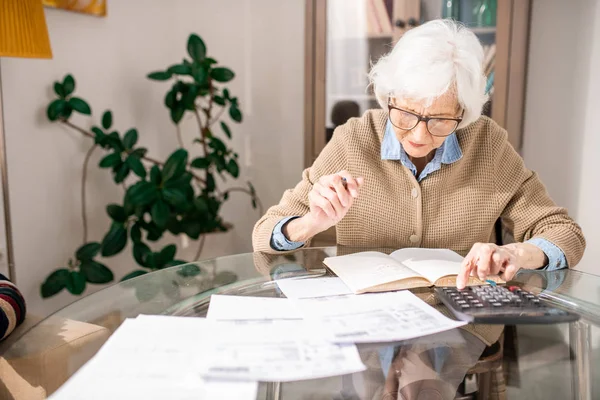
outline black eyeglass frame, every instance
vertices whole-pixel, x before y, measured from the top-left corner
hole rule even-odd
[[[388,103],[388,116],[390,121],[393,125],[399,129],[409,131],[413,129],[422,121],[424,121],[428,132],[433,136],[440,137],[446,137],[451,135],[456,129],[460,123],[463,119],[465,110],[463,109],[460,117],[456,118],[434,117],[425,116],[397,107],[390,103]],[[410,128],[404,128],[396,126],[392,120],[391,115],[392,108],[398,110],[414,116],[417,118],[417,122]],[[450,132],[448,134],[442,135],[433,134],[430,130],[428,124],[429,120],[447,120],[454,121],[457,123],[455,128]]]

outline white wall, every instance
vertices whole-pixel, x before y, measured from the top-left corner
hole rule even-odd
[[[600,0],[563,1],[559,0],[533,0],[524,132],[523,155],[529,168],[537,171],[554,200],[560,205],[568,208],[570,213],[581,225],[587,240],[587,248],[584,258],[577,268],[600,275],[600,211],[597,200],[600,196],[600,178],[598,174],[598,161],[600,157],[600,125],[598,118],[600,107],[600,8]]]
[[[116,127],[122,132],[133,126],[138,128],[140,139],[154,157],[163,158],[176,147],[175,129],[162,102],[168,85],[149,81],[145,77],[148,72],[162,69],[181,60],[185,54],[187,35],[197,32],[206,42],[209,54],[235,71],[238,77],[231,84],[232,92],[239,97],[245,117],[243,124],[233,126],[233,146],[240,154],[242,174],[238,182],[243,185],[248,178],[253,182],[266,208],[278,201],[284,189],[293,186],[300,177],[303,160],[303,129],[304,1],[300,0],[129,0],[109,2],[108,17],[100,18],[46,8],[46,14],[54,56],[51,60],[2,59],[1,64],[15,255],[18,287],[24,292],[30,312],[46,314],[77,299],[66,292],[44,302],[39,295],[39,285],[51,270],[64,266],[81,242],[80,199],[80,179],[83,157],[91,142],[79,134],[47,121],[44,108],[52,97],[51,83],[70,71],[77,80],[76,93],[89,101],[94,113],[92,118],[77,117],[76,121],[86,127],[98,123],[103,109],[112,108]],[[241,194],[233,194],[223,210],[224,219],[235,224],[235,231],[208,238],[203,257],[251,251],[250,233],[259,213],[251,209],[250,200]],[[100,240],[110,222],[103,209],[107,203],[122,200],[122,189],[114,185],[108,172],[96,167],[101,154],[97,151],[90,165],[88,186],[90,238]],[[129,248],[124,253],[105,261],[117,272],[117,279],[135,267]],[[194,121],[184,121],[184,140],[190,144],[195,133]],[[195,250],[190,248],[177,257],[191,257]],[[88,285],[87,294],[101,287]]]

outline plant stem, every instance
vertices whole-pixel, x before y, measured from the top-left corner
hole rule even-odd
[[[184,144],[183,144],[181,132],[180,125],[178,124],[176,124],[176,133],[178,142],[180,147],[183,148],[184,148]]]
[[[202,234],[204,235],[201,235],[199,241],[199,245],[196,254],[194,258],[194,261],[198,261],[200,257],[202,250],[203,249],[206,237],[206,234]]]
[[[81,190],[81,209],[83,228],[83,244],[87,243],[88,229],[87,223],[86,208],[86,194],[85,189],[87,178],[87,168],[91,155],[97,146],[95,143],[88,151],[84,159],[82,175]]]
[[[61,122],[66,125],[73,129],[90,138],[95,139],[94,134],[81,128],[78,126],[71,123],[70,121],[62,119]],[[141,159],[163,167],[164,163],[147,156],[143,156]],[[193,178],[202,183],[205,183],[206,181],[196,175],[190,171],[189,171]]]
[[[227,108],[223,106],[216,117],[211,121],[209,121],[208,125],[210,126],[219,120],[226,109]]]
[[[263,208],[262,204],[260,200],[257,196],[253,196],[251,191],[247,189],[239,187],[233,187],[235,188],[230,188],[226,190],[222,193],[221,194],[222,198],[226,193],[235,192],[242,192],[247,194],[256,201],[258,208],[257,206],[260,215],[263,215]]]

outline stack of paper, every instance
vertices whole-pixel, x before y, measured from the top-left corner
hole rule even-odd
[[[212,296],[207,318],[195,318],[141,315],[134,319],[127,319],[108,340],[98,353],[51,397],[58,400],[85,399],[128,399],[132,398],[157,399],[197,399],[201,398],[238,399],[255,399],[259,381],[293,381],[354,373],[365,369],[354,343],[398,341],[448,330],[465,324],[448,319],[408,291],[349,296],[348,289],[337,278],[304,278],[277,282],[288,298],[259,298],[243,296]]]

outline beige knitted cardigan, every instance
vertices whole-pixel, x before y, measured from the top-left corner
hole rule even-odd
[[[483,117],[465,128],[457,131],[457,136],[463,155],[458,162],[443,165],[419,183],[410,170],[397,160],[381,160],[381,147],[388,114],[382,110],[371,110],[337,128],[332,138],[311,167],[304,170],[301,181],[292,189],[285,191],[279,204],[269,208],[264,216],[256,223],[253,233],[253,246],[255,251],[278,253],[269,246],[273,228],[285,216],[303,216],[309,212],[308,194],[314,184],[321,176],[347,170],[354,176],[364,176],[364,184],[357,198],[345,217],[336,226],[337,243],[345,246],[399,248],[409,247],[448,248],[464,256],[476,242],[495,242],[494,223],[500,216],[518,243],[536,237],[546,239],[561,249],[565,254],[569,267],[575,266],[583,255],[585,240],[580,228],[568,215],[566,210],[555,205],[535,173],[526,168],[522,159],[508,142],[506,131],[489,118]]]

